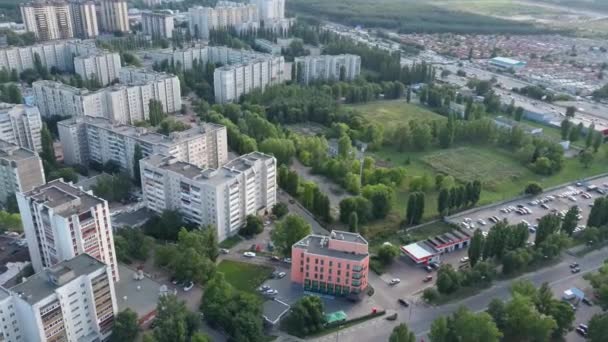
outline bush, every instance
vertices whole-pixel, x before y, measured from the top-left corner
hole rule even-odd
[[[428,302],[432,302],[437,300],[438,299],[440,295],[438,291],[435,287],[428,287],[430,288],[426,288],[423,292],[422,298]]]
[[[535,182],[530,182],[526,187],[524,193],[530,195],[537,195],[543,192],[543,189],[541,185]]]

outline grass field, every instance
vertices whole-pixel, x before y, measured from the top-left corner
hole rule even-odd
[[[453,10],[464,11],[485,15],[504,17],[535,16],[541,16],[565,14],[568,12],[534,5],[530,3],[526,4],[520,3],[516,3],[511,0],[435,0],[430,2],[437,6]]]
[[[216,271],[223,273],[226,280],[235,288],[239,290],[255,294],[257,293],[257,289],[265,280],[269,278],[273,270],[272,268],[265,266],[227,260],[223,260],[219,264]]]
[[[344,106],[347,108],[358,110],[360,112],[368,119],[373,122],[377,122],[385,127],[395,127],[402,123],[406,123],[412,120],[446,120],[446,118],[422,107],[415,104],[409,103],[402,99],[400,100],[376,101],[358,105]]]

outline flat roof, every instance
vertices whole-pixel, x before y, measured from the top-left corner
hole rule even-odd
[[[41,203],[50,208],[54,209],[55,214],[66,217],[87,211],[92,207],[105,202],[103,200],[70,184],[66,183],[61,179],[57,179],[40,186],[30,191],[25,193],[25,196],[32,198],[35,202]]]
[[[119,282],[115,283],[115,289],[116,299],[118,307],[118,311],[122,311],[128,308],[135,312],[139,318],[145,317],[155,310],[160,294],[160,290],[161,284],[145,276],[142,280],[136,280],[132,277],[136,271],[123,264],[118,263],[118,270],[120,278]]]
[[[306,249],[308,253],[313,254],[354,261],[360,261],[368,257],[369,253],[359,254],[346,252],[329,248],[329,236],[311,234],[294,244],[294,247],[297,247]]]
[[[273,325],[277,323],[282,317],[285,314],[289,311],[290,307],[288,304],[277,299],[272,300],[268,300],[264,302],[262,310],[264,319]]]
[[[437,252],[434,253],[430,251],[422,245],[418,242],[403,246],[400,248],[408,254],[419,260],[427,258],[437,254]]]
[[[81,254],[73,258],[60,262],[54,266],[37,273],[27,279],[22,283],[10,288],[10,291],[14,292],[22,299],[31,304],[36,303],[54,293],[56,289],[81,276],[89,274],[106,267],[103,263],[87,254]],[[50,275],[61,279],[60,283],[51,281]]]
[[[495,62],[507,64],[512,65],[525,64],[525,62],[521,61],[506,57],[493,57],[495,58],[491,58],[490,60]]]
[[[35,157],[38,157],[36,153],[32,151],[18,146],[9,142],[0,139],[0,158],[11,161],[16,161],[23,160]]]

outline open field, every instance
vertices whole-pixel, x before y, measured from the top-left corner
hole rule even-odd
[[[224,260],[219,263],[216,271],[223,273],[226,280],[235,288],[242,291],[255,294],[257,293],[256,289],[267,279],[268,279],[273,271],[270,267],[228,260]]]
[[[504,17],[538,16],[557,15],[567,14],[569,12],[563,10],[547,8],[530,3],[525,3],[515,2],[511,0],[436,0],[431,2],[432,4],[453,10],[464,11],[485,15]]]
[[[398,100],[376,101],[363,104],[345,106],[345,108],[355,109],[362,113],[364,117],[373,122],[379,123],[385,127],[394,127],[400,124],[414,120],[418,121],[423,120],[446,120],[446,118],[422,107],[415,104],[409,103],[402,99]]]

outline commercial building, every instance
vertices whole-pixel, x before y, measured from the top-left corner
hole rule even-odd
[[[128,14],[127,0],[100,0],[101,5],[100,9],[101,27],[103,31],[110,32],[128,32],[130,29]]]
[[[143,33],[157,38],[172,38],[173,34],[174,26],[174,16],[170,14],[161,12],[142,12],[142,27]]]
[[[292,254],[291,281],[303,285],[305,290],[340,296],[358,295],[366,290],[368,283],[369,261],[368,243],[360,234],[335,230],[328,236],[312,234],[295,243],[292,247]]]
[[[19,73],[26,69],[33,69],[36,54],[43,65],[50,69],[54,67],[61,71],[74,71],[74,56],[85,55],[85,54],[97,52],[98,50],[93,41],[83,41],[72,39],[67,40],[48,42],[22,47],[8,47],[0,50],[0,69],[5,69],[9,71],[15,70]]]
[[[494,57],[488,61],[488,64],[497,68],[505,70],[512,69],[516,70],[522,68],[526,66],[526,62],[504,57]]]
[[[249,30],[256,30],[259,26],[258,10],[256,6],[247,4],[227,1],[219,1],[215,8],[198,6],[189,8],[188,12],[190,17],[189,24],[190,31],[194,37],[205,39],[209,39],[209,32],[213,30],[233,28],[238,31]]]
[[[4,341],[11,342],[84,341],[103,341],[108,339],[111,333],[115,315],[117,314],[117,301],[109,267],[88,255],[83,254],[41,271],[10,289],[0,288],[0,315],[3,321],[0,330]]]
[[[44,41],[49,40],[73,38],[73,34],[72,21],[70,12],[70,8],[67,2],[58,0],[50,0],[48,1],[36,1],[25,3],[20,5],[22,19],[25,25],[26,31],[33,32],[37,39]]]
[[[5,203],[9,196],[15,196],[16,193],[28,191],[45,183],[45,179],[42,161],[36,152],[22,148],[16,145],[0,140],[0,202]]]
[[[94,1],[88,0],[70,0],[69,4],[74,36],[80,38],[85,39],[96,38],[99,34],[99,28],[97,19],[96,6]]]
[[[0,139],[23,148],[35,151],[41,151],[41,133],[42,123],[40,113],[37,107],[28,105],[18,104],[12,104],[0,103]]]
[[[294,62],[296,66],[296,78],[298,82],[305,84],[315,81],[328,81],[333,80],[348,81],[353,80],[360,75],[361,67],[361,61],[360,56],[348,54],[340,55],[328,55],[312,56],[296,57]]]
[[[187,221],[203,226],[210,225],[217,229],[218,240],[222,241],[231,236],[236,235],[241,227],[246,223],[246,216],[264,213],[268,213],[276,202],[276,161],[274,157],[257,152],[253,152],[230,161],[221,167],[204,169],[170,156],[152,155],[140,161],[141,176],[143,197],[148,209],[159,213],[167,209],[178,210]]]
[[[106,86],[118,79],[121,66],[121,59],[119,53],[106,51],[102,51],[98,52],[74,57],[74,70],[76,74],[80,75],[83,80],[87,81],[95,78],[102,86]]]
[[[457,228],[450,232],[426,239],[426,240],[410,244],[405,246],[401,246],[401,251],[411,259],[415,264],[426,264],[439,261],[442,254],[465,248],[469,245],[472,234],[463,229]]]
[[[110,215],[107,201],[58,179],[47,183],[27,192],[17,193],[17,200],[33,268],[37,272],[41,272],[44,268],[51,267],[63,261],[71,259],[78,255],[87,254],[102,262],[110,267],[112,277],[115,282],[119,280]]]
[[[109,120],[84,116],[67,119],[58,123],[59,136],[62,144],[65,163],[69,165],[87,165],[91,162],[103,164],[111,160],[117,163],[124,170],[132,174],[134,169],[133,158],[136,144],[140,146],[144,157],[153,154],[161,154],[167,156],[172,156],[182,161],[201,167],[219,167],[225,163],[228,155],[227,146],[227,134],[224,126],[207,123],[201,124],[182,132],[174,132],[167,136],[149,131],[145,128],[113,123]]]
[[[248,93],[255,89],[263,89],[269,86],[285,82],[285,65],[283,56],[271,56],[273,57],[262,58],[239,64],[226,65],[215,69],[214,74],[214,84],[215,102],[222,103],[236,101],[243,95]]]

